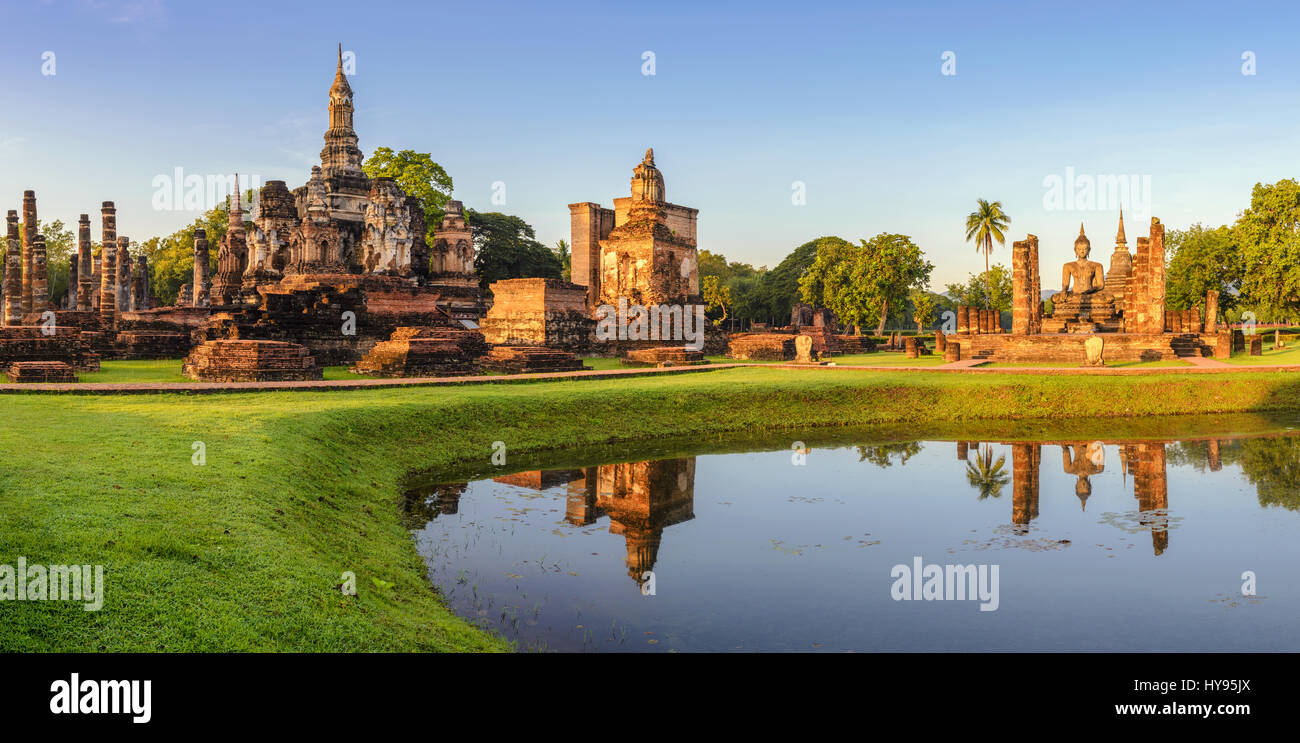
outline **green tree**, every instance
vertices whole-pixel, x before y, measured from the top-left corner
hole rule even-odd
[[[708,310],[721,309],[722,313],[721,317],[713,322],[716,326],[722,324],[728,318],[728,308],[732,303],[732,297],[730,287],[722,283],[721,278],[716,275],[710,275],[701,278],[701,290],[703,299],[707,306]]]
[[[911,289],[925,289],[934,266],[924,259],[922,251],[904,234],[881,233],[869,241],[861,240],[863,252],[853,271],[852,278],[854,285],[860,287],[855,293],[861,297],[865,307],[878,318],[877,335],[882,334],[891,308],[902,308]]]
[[[441,222],[448,202],[453,191],[453,180],[439,164],[433,161],[430,154],[404,150],[396,152],[387,147],[378,147],[363,164],[362,169],[370,178],[383,177],[393,178],[408,196],[417,197],[424,210],[427,230],[426,241],[431,247],[434,243],[434,233]]]
[[[763,317],[767,322],[783,325],[789,321],[792,306],[799,300],[800,292],[799,279],[814,262],[820,246],[829,243],[849,244],[840,237],[820,237],[796,248],[776,267],[766,272],[761,281],[758,291],[759,295],[754,302],[756,310],[760,308],[764,311],[754,317]]]
[[[1257,184],[1253,187],[1250,207],[1241,213],[1233,229],[1234,239],[1240,250],[1242,264],[1241,303],[1252,308],[1261,315],[1260,320],[1270,320],[1300,310],[1300,240],[1296,237],[1300,229],[1300,186],[1295,179],[1284,179],[1270,185]]]
[[[950,284],[946,285],[946,293],[958,304],[985,309],[1010,310],[1012,302],[1012,272],[1000,264],[995,264],[980,275],[971,274],[968,282]]]
[[[932,325],[936,319],[937,305],[936,298],[928,292],[914,289],[912,293],[913,319],[917,326],[918,333],[923,332],[925,327]]]
[[[890,467],[896,458],[898,464],[903,465],[911,458],[921,451],[923,446],[918,442],[899,443],[863,446],[858,446],[859,462],[867,461],[881,469]]]
[[[555,252],[558,259],[560,260],[562,268],[562,278],[566,281],[571,281],[571,261],[572,259],[570,247],[566,240],[561,239],[556,244]]]
[[[1000,245],[1005,245],[1005,231],[1011,220],[1010,216],[1004,213],[1001,202],[977,199],[977,210],[969,214],[966,220],[966,240],[975,242],[977,251],[984,254],[987,273],[994,240]]]
[[[1224,311],[1236,305],[1242,280],[1242,256],[1233,239],[1233,230],[1227,226],[1207,228],[1198,223],[1185,230],[1173,230],[1167,235],[1166,250],[1171,254],[1167,274],[1166,303],[1172,309],[1190,309],[1194,307],[1204,307],[1208,290],[1219,291],[1219,307]]]
[[[877,334],[882,333],[891,309],[904,309],[910,289],[924,289],[934,266],[925,260],[919,248],[906,235],[882,233],[869,240],[861,240],[859,246],[841,242],[826,242],[819,246],[814,262],[799,280],[800,292],[804,301],[830,308],[841,321],[854,326],[862,326],[872,319],[878,320]]]
[[[229,200],[206,212],[192,223],[170,235],[153,237],[136,246],[142,254],[148,257],[151,280],[151,290],[160,306],[175,304],[181,285],[192,283],[194,263],[194,236],[196,229],[203,228],[206,232],[209,248],[209,272],[214,277],[219,246],[227,231],[229,216]],[[251,203],[251,190],[249,200],[244,203]]]
[[[557,253],[536,240],[533,227],[519,217],[496,212],[482,213],[468,208],[466,218],[471,230],[476,251],[475,266],[482,287],[486,289],[495,281],[517,278],[563,278],[563,265]]]
[[[1003,487],[1009,482],[1010,478],[1005,469],[1005,455],[1000,456],[995,462],[993,458],[993,451],[991,445],[983,444],[977,452],[974,463],[967,461],[967,476],[969,484],[976,489],[979,494],[978,499],[983,500],[989,497],[997,498],[1001,496]]]
[[[870,316],[870,308],[866,303],[866,299],[853,284],[852,272],[862,253],[862,248],[846,241],[832,239],[819,242],[814,261],[798,279],[799,298],[810,306],[830,308],[840,321],[856,327],[862,325]]]
[[[47,285],[49,299],[56,307],[60,306],[67,293],[69,281],[71,256],[76,250],[75,235],[67,228],[62,220],[57,219],[52,221],[37,220],[37,233],[45,236]],[[19,221],[19,235],[24,234],[24,225]]]

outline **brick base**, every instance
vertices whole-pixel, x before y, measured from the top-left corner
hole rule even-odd
[[[74,368],[63,362],[28,362],[15,362],[9,365],[6,374],[9,381],[16,383],[79,382]]]
[[[204,342],[190,353],[183,366],[184,375],[195,380],[213,382],[286,381],[322,380],[322,372],[306,347],[291,343],[261,340],[217,340]]]
[[[482,361],[484,368],[491,372],[500,373],[523,373],[573,371],[590,369],[574,353],[541,347],[515,346],[495,346]]]
[[[999,362],[1057,362],[1077,364],[1085,360],[1084,341],[1090,336],[1086,334],[991,335],[975,334],[959,334],[948,338],[950,344],[954,339],[961,344],[960,357],[967,359],[982,359]],[[1105,341],[1104,356],[1107,361],[1145,361],[1170,360],[1190,356],[1211,356],[1215,343],[1215,336],[1195,334],[1156,334],[1100,333],[1096,335]]]

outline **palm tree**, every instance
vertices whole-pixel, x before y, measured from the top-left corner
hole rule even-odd
[[[993,458],[993,451],[990,445],[985,444],[977,451],[975,463],[967,462],[967,475],[969,484],[979,492],[979,499],[983,500],[991,496],[996,498],[1001,496],[1003,488],[1009,480],[1005,470],[1005,455],[1000,456],[995,462]]]
[[[966,220],[966,241],[975,241],[977,250],[984,254],[986,265],[986,279],[989,268],[989,260],[995,239],[999,245],[1005,245],[1005,231],[1012,218],[1003,212],[1001,201],[991,202],[985,199],[977,199],[978,209],[970,214]],[[986,283],[986,300],[988,300],[987,280]]]

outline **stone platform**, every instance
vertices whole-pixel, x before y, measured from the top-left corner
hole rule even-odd
[[[1091,334],[1039,334],[1033,335],[997,334],[957,334],[948,336],[948,341],[960,344],[961,360],[967,359],[1013,363],[1059,362],[1065,364],[1079,364],[1086,358],[1084,343]],[[1104,339],[1104,358],[1108,361],[1148,361],[1171,360],[1195,356],[1210,357],[1216,341],[1215,336],[1191,333],[1185,334],[1098,333],[1095,337]]]
[[[9,364],[6,375],[10,383],[75,383],[79,380],[74,368],[65,363],[56,361],[48,362],[26,361]]]
[[[477,374],[482,370],[477,360],[489,351],[481,333],[471,330],[446,327],[399,327],[389,340],[378,343],[352,369],[355,373],[386,377],[410,377],[447,376]]]
[[[874,340],[871,336],[865,335],[836,335],[835,337],[840,345],[841,349],[844,353],[853,353],[874,352],[876,349]]]
[[[621,359],[621,363],[626,366],[671,366],[700,365],[709,363],[702,351],[696,351],[681,347],[662,347],[629,351],[627,355]]]
[[[163,359],[183,357],[190,351],[192,344],[190,335],[182,332],[148,331],[123,331],[118,333],[114,342],[114,357],[120,359]]]
[[[726,356],[733,359],[755,361],[793,361],[796,356],[794,335],[777,333],[748,333],[731,336]]]
[[[98,371],[100,358],[82,338],[80,330],[75,326],[0,326],[0,368],[4,368],[14,362],[37,361],[60,361],[75,369],[85,371]]]
[[[522,373],[555,372],[585,370],[591,368],[585,366],[580,358],[569,352],[534,346],[495,346],[482,361],[484,368],[492,372],[501,373]]]
[[[524,278],[498,281],[492,284],[493,302],[480,326],[487,342],[497,345],[515,344],[544,346],[575,352],[586,352],[594,342],[595,322],[586,308],[586,287],[557,279],[547,278]]]
[[[322,380],[322,372],[306,347],[291,343],[261,340],[217,340],[204,342],[190,353],[183,366],[183,373],[191,379],[216,382],[282,381]]]
[[[257,287],[262,300],[258,307],[214,307],[211,318],[192,333],[195,340],[246,339],[284,341],[306,346],[321,365],[338,365],[356,363],[377,344],[388,339],[400,327],[426,327],[446,325],[456,312],[470,312],[472,296],[461,297],[465,302],[450,305],[442,290],[430,287],[420,287],[403,278],[370,274],[306,274],[287,277],[278,284]]]

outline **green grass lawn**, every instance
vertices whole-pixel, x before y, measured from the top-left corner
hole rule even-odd
[[[1106,361],[1106,368],[1156,368],[1189,367],[1193,364],[1180,360],[1173,359],[1169,360],[1145,361]],[[978,368],[1011,368],[1018,367],[1041,368],[1078,368],[1079,364],[1071,364],[1060,362],[989,362],[982,365]]]
[[[785,429],[805,441],[849,425],[869,425],[902,437],[1011,437],[1076,425],[1075,436],[1113,435],[1123,425],[1146,427],[1158,435],[1191,435],[1197,419],[1162,422],[1154,415],[1242,411],[1300,411],[1300,376],[1283,373],[1109,377],[1045,377],[821,369],[789,370],[753,366],[676,375],[495,385],[193,395],[4,395],[0,448],[0,563],[13,565],[21,555],[31,564],[103,564],[107,575],[104,609],[89,613],[73,602],[5,602],[0,605],[0,651],[502,650],[505,645],[449,613],[426,581],[425,568],[402,521],[400,482],[410,470],[471,470],[490,475],[494,441],[505,442],[508,470],[547,450],[581,453],[601,444],[679,436],[702,443],[733,431],[755,435]],[[355,573],[358,596],[344,596],[337,588],[345,572]],[[191,457],[200,441],[207,459],[198,466]]]
[[[856,365],[881,366],[934,366],[944,363],[941,354],[934,354],[913,359],[905,359],[903,352],[882,352],[850,354],[829,357],[822,359],[841,366]],[[597,370],[625,369],[630,367],[622,364],[618,358],[606,358],[584,357],[584,363]],[[779,362],[741,360],[731,359],[724,356],[705,356],[710,363],[727,364],[771,364]]]
[[[1243,365],[1300,365],[1300,339],[1293,335],[1285,337],[1287,346],[1282,349],[1275,349],[1273,343],[1273,334],[1269,331],[1264,337],[1262,356],[1252,356],[1247,352],[1238,352],[1228,359],[1223,360],[1229,363]]]
[[[166,360],[114,360],[101,362],[101,369],[97,372],[79,374],[79,381],[85,383],[145,383],[156,384],[189,383],[195,381],[184,376],[181,371],[183,359],[168,359]],[[323,368],[323,379],[328,380],[337,380],[374,378],[368,375],[360,375],[350,372],[348,366],[328,366]]]

